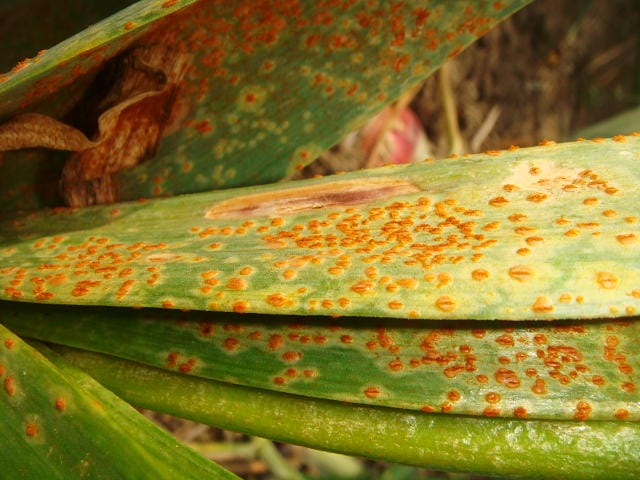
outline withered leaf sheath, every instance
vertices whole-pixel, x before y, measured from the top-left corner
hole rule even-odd
[[[66,203],[72,207],[115,202],[116,190],[112,175],[120,170],[130,168],[153,156],[158,147],[179,91],[179,84],[186,71],[189,61],[189,55],[163,44],[135,48],[123,60],[116,82],[100,104],[102,111],[98,121],[98,135],[92,147],[75,153],[65,164],[61,179],[61,193]]]

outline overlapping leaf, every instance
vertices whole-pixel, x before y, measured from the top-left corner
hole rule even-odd
[[[4,222],[0,245],[0,296],[5,299],[49,303],[156,307],[262,313],[376,316],[439,319],[547,319],[633,316],[640,305],[640,265],[638,261],[639,137],[629,136],[597,143],[581,142],[399,167],[388,167],[324,179],[77,210],[42,211]]]
[[[72,106],[91,100],[77,98],[85,92],[88,83],[107,60],[131,45],[163,44],[192,55],[193,61],[176,104],[163,143],[153,160],[120,174],[117,181],[120,200],[278,181],[302,167],[438,67],[500,21],[527,4],[529,0],[502,2],[437,1],[375,2],[250,1],[230,2],[221,0],[181,1],[143,0],[89,28],[38,57],[36,62],[25,62],[0,85],[0,117],[4,118],[33,109],[64,117]],[[51,155],[6,154],[2,173],[3,208],[60,204],[55,193],[59,176],[51,165]],[[12,168],[20,160],[21,170]]]
[[[8,27],[1,33],[12,38],[2,44],[10,52],[10,59],[17,51],[32,58],[23,59],[5,75],[0,74],[0,121],[6,121],[18,114],[35,111],[55,117],[65,119],[86,100],[85,95],[97,74],[104,69],[106,62],[139,40],[151,27],[166,17],[171,22],[171,14],[190,4],[196,0],[144,0],[122,10],[102,21],[96,22],[99,12],[111,11],[118,6],[123,6],[123,2],[94,2],[100,6],[82,2],[66,2],[64,8],[33,0],[11,5],[2,12],[3,20],[10,22],[16,17],[20,29]],[[0,211],[60,204],[58,185],[66,155],[40,150],[23,150],[0,154],[0,189],[2,193],[3,204]],[[45,23],[61,18],[58,14],[49,15],[50,8],[58,11],[64,18],[65,27],[50,26]],[[52,46],[49,41],[60,38],[60,32],[72,33],[85,27],[80,33]],[[31,34],[23,31],[31,26],[35,22],[39,33]],[[30,50],[26,53],[27,46],[21,46],[21,42],[27,42]],[[51,29],[58,29],[57,33],[47,34]],[[15,43],[17,50],[10,50]]]
[[[85,17],[85,29],[56,45],[32,45],[37,56],[25,59],[14,66],[11,71],[2,75],[0,86],[0,117],[6,118],[38,105],[41,101],[89,72],[95,72],[107,60],[141,37],[156,22],[195,2],[197,0],[143,0],[125,8],[97,23],[89,25],[92,16]],[[38,5],[30,5],[31,15],[37,16]],[[16,13],[5,11],[6,16]],[[85,4],[86,13],[91,12]],[[76,20],[77,25],[84,22]],[[26,33],[24,39],[30,36]]]
[[[611,140],[487,154],[464,159],[378,170],[313,181],[87,209],[13,213],[2,225],[0,240],[0,298],[43,305],[0,304],[3,318],[22,335],[118,356],[141,363],[61,347],[62,354],[133,403],[228,428],[301,444],[399,462],[512,476],[600,479],[603,469],[616,478],[636,478],[639,472],[638,321],[500,322],[453,322],[449,319],[563,319],[635,316],[640,300],[637,223],[639,138],[618,136]],[[6,118],[31,109],[62,118],[85,101],[91,82],[108,61],[131,45],[166,43],[194,57],[157,158],[118,176],[120,198],[159,195],[279,180],[299,168],[498,21],[528,2],[510,2],[366,2],[249,2],[144,0],[17,67],[0,81],[0,116]],[[11,439],[2,468],[64,476],[78,466],[112,477],[120,464],[112,455],[127,456],[127,475],[157,475],[156,468],[175,468],[175,474],[222,474],[184,451],[166,467],[157,462],[175,447],[84,375],[54,359],[53,366],[7,330],[0,357],[5,396],[0,405]],[[0,158],[6,209],[55,203],[61,157],[20,151]],[[328,320],[197,312],[188,313],[51,306],[55,303],[366,317]],[[95,399],[118,413],[104,424],[94,405]],[[49,445],[51,432],[64,430],[64,441]],[[446,321],[410,323],[407,316]],[[83,448],[97,457],[77,461]]]
[[[156,478],[169,476],[173,478],[238,478],[201,457],[152,424],[132,408],[86,374],[51,356],[54,364],[0,324],[0,375],[4,385],[0,396],[0,421],[3,437],[0,459],[4,475],[13,478],[30,478],[65,479],[71,476],[86,478]]]
[[[3,321],[17,332],[25,336],[113,355],[189,375],[312,397],[417,410],[481,416],[593,420],[640,420],[640,402],[637,391],[640,362],[640,322],[632,320],[626,322],[500,323],[479,326],[473,322],[437,322],[426,327],[398,320],[362,319],[276,318],[193,312],[189,314],[151,310],[123,313],[121,309],[61,308],[3,303]]]
[[[118,394],[136,404],[230,429],[328,450],[416,465],[430,466],[446,470],[479,472],[511,478],[600,479],[605,471],[611,478],[632,479],[640,475],[640,460],[637,446],[640,441],[640,423],[599,421],[591,422],[565,421],[561,422],[470,417],[412,412],[388,408],[350,405],[342,402],[317,400],[189,377],[87,352],[65,350],[61,353],[66,360],[84,369]]]

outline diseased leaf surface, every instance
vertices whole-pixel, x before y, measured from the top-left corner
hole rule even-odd
[[[176,441],[86,374],[57,359],[54,364],[0,324],[0,376],[3,388],[0,392],[0,422],[3,436],[0,457],[3,476],[10,478],[26,478],[67,479],[71,476],[79,478],[157,478],[169,476],[173,478],[237,478]]]
[[[640,280],[638,214],[640,173],[638,166],[640,137],[632,136],[599,142],[579,142],[435,162],[377,169],[322,179],[78,210],[58,209],[19,216],[3,223],[0,244],[0,297],[11,300],[90,305],[139,306],[260,313],[370,316],[436,319],[559,319],[634,316],[640,305]]]
[[[86,84],[60,89],[71,82],[96,73],[106,61],[130,46],[172,45],[194,57],[174,108],[164,138],[153,161],[119,173],[115,182],[119,200],[125,200],[279,181],[293,174],[439,67],[449,57],[455,55],[503,19],[527,4],[530,0],[492,1],[357,1],[319,2],[310,0],[275,2],[271,0],[231,2],[223,0],[180,1],[145,0],[137,3],[50,50],[35,62],[26,62],[0,85],[0,117],[8,118],[54,92],[58,98],[72,95]],[[56,174],[41,179],[35,175],[49,157],[26,157],[19,153],[3,156],[22,160],[24,172],[12,177],[4,189],[4,208],[39,205],[43,199],[24,194],[38,181],[37,192],[50,191],[52,182],[57,184]],[[46,205],[55,206],[59,200],[53,195]],[[49,98],[37,107],[46,108]]]
[[[634,480],[640,473],[640,423],[597,421],[543,421],[496,418],[483,418],[434,414],[313,399],[189,377],[98,354],[64,349],[64,358],[89,372],[120,395],[136,404],[226,428],[308,446],[401,463],[514,478],[583,479],[601,479],[604,471],[613,478]]]
[[[109,309],[45,307],[6,303],[1,304],[5,322],[21,335],[104,353],[189,375],[311,397],[424,411],[481,416],[582,420],[640,420],[640,402],[638,398],[638,373],[640,369],[640,323],[636,320],[608,322],[494,322],[480,326],[473,322],[438,322],[418,325],[412,321],[372,319],[334,319],[251,316],[240,317],[232,314],[167,312],[158,310],[128,311]]]

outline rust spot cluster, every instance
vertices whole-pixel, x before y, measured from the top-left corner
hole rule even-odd
[[[148,264],[164,262],[163,258],[153,255],[168,249],[168,244],[137,242],[130,244],[112,241],[108,238],[91,236],[79,244],[65,244],[63,237],[41,238],[34,242],[31,247],[34,252],[47,252],[50,261],[38,265],[32,269],[9,267],[0,270],[0,278],[4,277],[8,285],[3,290],[8,297],[18,300],[25,298],[25,294],[39,301],[47,301],[55,299],[55,290],[64,289],[66,294],[77,299],[93,295],[101,295],[108,290],[119,302],[127,297],[136,284],[143,284],[149,287],[156,285],[161,279],[160,268]],[[167,257],[166,262],[179,259],[176,255]]]
[[[388,310],[404,316],[424,316],[425,312],[407,306],[402,294],[404,290],[437,291],[460,280],[481,282],[506,275],[517,283],[511,287],[521,289],[518,284],[537,283],[538,274],[533,266],[524,262],[496,269],[496,262],[471,269],[470,278],[460,278],[447,271],[447,267],[465,263],[482,263],[505,237],[504,231],[510,229],[515,240],[514,254],[524,260],[547,242],[545,231],[558,230],[553,234],[571,238],[580,237],[585,229],[598,236],[602,221],[573,221],[562,215],[541,230],[539,221],[531,222],[532,211],[508,212],[503,220],[483,221],[486,211],[461,205],[454,197],[437,200],[413,191],[411,185],[384,178],[354,186],[350,181],[329,183],[320,187],[301,187],[285,191],[270,204],[266,194],[249,195],[215,205],[207,213],[207,218],[233,218],[256,213],[270,214],[269,220],[245,222],[242,227],[227,226],[199,228],[199,236],[216,237],[215,248],[222,248],[229,237],[255,232],[261,235],[264,247],[275,252],[278,259],[272,263],[284,285],[291,280],[298,280],[311,268],[337,278],[348,288],[349,294],[338,298],[308,298],[311,293],[307,287],[294,291],[272,293],[265,298],[267,304],[278,309],[298,307],[305,296],[307,310],[337,310],[336,306],[349,307],[373,295],[388,294],[385,301]],[[545,177],[544,169],[533,166],[528,173],[527,188],[540,188],[540,192],[527,193],[526,189],[513,183],[504,184],[504,194],[487,200],[488,207],[504,208],[520,198],[534,205],[544,203],[557,194],[577,194],[586,190],[590,195],[581,203],[592,208],[605,201],[590,193],[594,189],[608,195],[615,195],[619,190],[591,170],[584,170],[569,176]],[[563,293],[557,298],[534,296],[529,307],[534,314],[547,317],[556,311],[557,304],[582,303],[583,295]],[[455,314],[460,303],[455,294],[432,294],[432,303],[426,310],[443,314]],[[289,221],[289,214],[302,213],[321,203],[322,196],[330,197],[328,214],[305,221]],[[378,207],[348,206],[353,202],[381,200],[389,188],[401,189],[408,201],[397,200]],[[615,289],[619,282],[614,272],[599,272],[595,281],[603,289]],[[382,273],[393,264],[400,264],[411,274],[411,278],[396,278]],[[621,247],[635,244],[636,234],[629,232],[614,236]],[[233,311],[251,311],[251,303],[247,300]],[[614,218],[612,209],[602,211],[602,217]],[[338,206],[337,199],[344,197],[342,209],[330,210]],[[214,289],[203,286],[203,292],[211,293]],[[343,182],[346,190],[337,194],[339,188]]]
[[[39,238],[18,247],[38,259],[34,265],[0,267],[0,281],[6,297],[17,300],[68,301],[69,296],[78,302],[108,298],[112,303],[136,306],[142,297],[155,299],[155,306],[174,309],[191,308],[246,312],[301,311],[338,315],[359,313],[373,306],[386,315],[414,318],[462,318],[483,305],[468,296],[471,291],[485,292],[485,299],[503,289],[516,293],[531,317],[553,318],[561,307],[586,301],[582,292],[539,293],[546,274],[534,256],[545,253],[549,239],[570,246],[572,239],[602,236],[603,222],[609,222],[606,240],[626,252],[636,245],[635,217],[620,215],[605,203],[620,190],[590,169],[548,178],[545,168],[530,166],[528,172],[507,178],[501,196],[485,195],[486,203],[467,205],[455,195],[443,196],[429,195],[410,182],[385,176],[364,181],[344,180],[290,188],[276,194],[259,193],[219,202],[208,208],[200,224],[188,223],[188,243],[177,246],[164,242],[126,241],[106,236],[59,235]],[[573,218],[568,214],[541,220],[537,205],[570,195],[589,216],[592,211],[595,218]],[[618,272],[604,268],[593,273],[592,285],[606,292],[619,292],[623,281]],[[164,287],[165,280],[179,277],[184,292],[174,298]],[[629,303],[612,313],[635,314],[633,299],[640,297],[629,290]],[[510,296],[493,316],[508,313]],[[319,293],[318,281],[330,287]],[[16,250],[9,249],[5,255],[9,260]],[[530,190],[539,188],[534,200]]]
[[[431,71],[433,58],[457,55],[470,40],[485,34],[504,13],[490,5],[475,6],[469,5],[458,11],[440,7],[426,8],[417,2],[356,2],[352,0],[324,2],[287,1],[274,3],[268,0],[229,2],[214,0],[181,11],[159,23],[140,43],[147,44],[166,42],[181,51],[193,53],[195,58],[188,77],[183,83],[182,92],[194,105],[178,105],[174,110],[183,112],[179,123],[186,128],[179,134],[207,142],[214,135],[220,139],[214,153],[221,173],[212,183],[234,182],[235,166],[228,159],[254,155],[267,144],[264,126],[274,124],[278,143],[287,144],[298,131],[299,122],[275,122],[265,113],[284,101],[292,91],[303,88],[311,111],[326,98],[338,97],[334,102],[358,106],[359,111],[370,110],[389,100],[386,85],[400,75],[412,84]],[[183,169],[190,162],[185,162],[144,185],[152,195],[167,194],[174,176],[197,172],[200,167]],[[319,147],[312,145],[297,148],[289,144],[287,152],[298,169],[312,160]],[[277,75],[286,62],[278,62],[283,50],[298,52],[298,56],[308,60],[286,75]],[[121,25],[122,30],[133,36],[142,24],[138,21],[127,21]],[[239,139],[227,140],[237,127],[251,133],[249,142]],[[226,105],[234,118],[228,126],[224,120],[226,114],[218,115]],[[86,74],[87,66],[79,64],[76,75]],[[175,2],[165,1],[161,8],[174,8]],[[48,81],[37,90],[54,88]],[[305,122],[304,129],[313,128],[313,122]],[[256,65],[252,72],[247,65]],[[345,62],[353,68],[344,68]]]
[[[608,324],[594,330],[579,323],[540,328],[508,328],[474,329],[462,334],[455,329],[435,328],[416,330],[408,337],[402,330],[379,327],[356,331],[339,323],[317,325],[296,323],[269,328],[253,323],[220,323],[209,321],[196,323],[194,334],[217,345],[220,350],[242,362],[236,355],[257,348],[273,356],[273,361],[281,366],[269,380],[269,388],[282,388],[288,391],[299,382],[327,381],[326,376],[333,377],[315,357],[324,348],[354,348],[373,360],[389,383],[372,381],[365,377],[360,387],[353,385],[353,398],[368,402],[377,401],[394,401],[394,381],[428,381],[438,388],[430,393],[430,402],[415,406],[425,412],[468,413],[471,404],[474,412],[488,416],[514,416],[518,418],[536,418],[540,413],[540,405],[548,405],[551,397],[563,390],[569,395],[575,394],[575,401],[565,414],[579,420],[589,420],[596,412],[599,418],[633,419],[638,415],[629,404],[635,391],[633,360],[629,358],[620,339],[630,323]],[[166,367],[188,372],[197,361],[186,354],[173,352],[167,356]],[[606,391],[614,393],[615,400],[610,405],[588,399]],[[593,347],[595,339],[604,334],[600,353]],[[609,361],[615,365],[615,372],[606,366]]]
[[[180,353],[176,352],[170,352],[167,356],[165,362],[165,368],[170,369],[174,369],[182,373],[191,373],[193,369],[197,366],[198,362],[195,358],[184,358]]]
[[[2,380],[2,388],[6,396],[14,399],[13,401],[21,402],[25,392],[21,384],[27,377],[20,380],[18,379],[23,376],[10,373],[11,367],[7,368],[4,363],[0,363],[0,377]],[[37,419],[26,420],[23,425],[23,430],[25,437],[32,438],[38,437],[41,433],[41,426]],[[51,407],[61,414],[67,409],[67,402],[63,395],[51,400]],[[1,342],[9,355],[13,354],[16,349],[16,339],[12,337],[7,337]],[[24,375],[24,366],[20,370]]]
[[[480,260],[483,256],[483,250],[491,248],[497,241],[487,237],[474,219],[482,213],[459,206],[451,198],[431,206],[431,200],[422,196],[413,201],[398,201],[385,206],[362,211],[353,208],[331,211],[322,218],[314,218],[305,223],[286,225],[286,218],[276,218],[279,229],[273,231],[273,219],[270,226],[255,225],[266,247],[275,251],[310,252],[302,254],[287,255],[273,263],[284,281],[298,278],[305,267],[321,266],[329,276],[339,277],[349,274],[348,291],[359,296],[373,294],[381,289],[389,293],[420,288],[424,282],[438,289],[451,284],[455,279],[446,271],[432,274],[427,272],[441,265]],[[396,262],[424,271],[423,277],[393,278],[379,273],[385,266]],[[449,295],[438,295],[434,301],[434,307],[445,313],[456,310],[456,299]],[[266,298],[269,304],[278,308],[291,305],[294,300],[283,294],[273,294]],[[318,305],[350,305],[353,299],[345,296],[340,298],[313,300]],[[390,298],[387,304],[390,310],[403,311],[405,306],[400,298]],[[352,278],[353,266],[362,265],[362,278]],[[474,274],[474,278],[488,278],[489,273],[481,269]],[[213,234],[222,233],[219,228]]]

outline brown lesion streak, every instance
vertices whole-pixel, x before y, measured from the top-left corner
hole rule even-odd
[[[246,195],[222,201],[212,206],[205,214],[206,219],[239,219],[251,217],[292,215],[323,208],[358,206],[397,196],[416,193],[423,191],[420,187],[408,181],[396,178],[373,178],[367,179],[337,181],[315,185],[291,188],[283,190]]]

